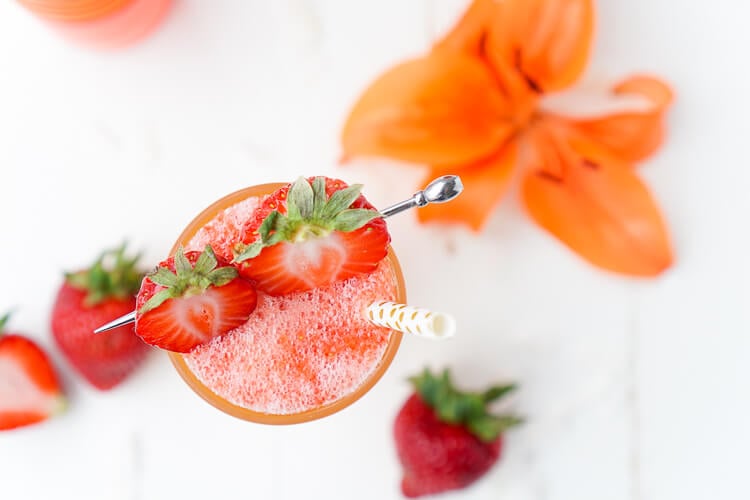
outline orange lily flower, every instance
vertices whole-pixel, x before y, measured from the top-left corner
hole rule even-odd
[[[593,265],[615,272],[639,276],[656,276],[671,265],[673,258],[666,226],[654,199],[631,167],[657,149],[663,140],[663,116],[673,97],[668,85],[653,77],[636,76],[623,80],[610,90],[611,96],[630,96],[639,102],[636,109],[582,119],[545,109],[544,97],[568,88],[578,80],[586,64],[594,26],[593,0],[474,0],[458,24],[426,56],[402,63],[379,77],[363,94],[350,113],[342,134],[344,156],[377,155],[429,166],[428,180],[448,172],[461,175],[466,192],[450,204],[427,206],[418,212],[419,220],[464,224],[477,231],[484,226],[517,170],[522,177],[522,197],[529,214],[541,226]]]

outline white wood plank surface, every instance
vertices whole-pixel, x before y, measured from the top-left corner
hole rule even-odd
[[[729,0],[708,4],[690,0],[599,0],[598,35],[587,78],[618,78],[635,71],[653,71],[674,83],[678,100],[670,115],[670,138],[663,150],[639,168],[669,219],[677,252],[677,265],[659,280],[642,282],[609,275],[589,267],[532,224],[511,192],[481,237],[459,230],[418,226],[410,215],[389,222],[413,304],[454,312],[460,325],[456,340],[443,344],[407,339],[388,373],[366,397],[340,414],[302,426],[275,428],[244,423],[212,410],[182,384],[165,357],[156,352],[136,375],[111,393],[97,393],[72,374],[53,345],[48,327],[50,307],[63,270],[84,266],[102,248],[128,238],[150,264],[160,260],[186,222],[214,199],[246,185],[321,173],[365,183],[370,199],[384,206],[411,194],[421,173],[375,159],[338,168],[338,134],[346,112],[368,82],[391,64],[420,53],[456,19],[466,0],[275,0],[181,0],[160,29],[145,42],[119,53],[102,53],[64,43],[14,2],[0,2],[0,223],[2,227],[0,309],[16,308],[13,326],[30,334],[48,349],[60,367],[71,401],[69,413],[42,425],[0,435],[0,496],[3,500],[90,499],[397,499],[400,473],[390,435],[392,418],[409,391],[404,378],[425,366],[452,366],[460,384],[477,387],[494,380],[517,380],[522,387],[510,406],[527,416],[528,423],[508,436],[503,462],[474,487],[442,498],[476,500],[689,500],[750,498],[745,471],[749,446],[750,300],[750,170],[747,159],[750,71],[743,53],[750,46],[749,5]]]

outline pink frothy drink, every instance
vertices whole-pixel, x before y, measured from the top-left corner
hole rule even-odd
[[[365,319],[364,309],[377,300],[406,301],[403,277],[394,254],[390,251],[374,272],[308,291],[276,296],[259,293],[257,307],[247,322],[223,336],[216,338],[186,354],[170,353],[170,358],[185,381],[204,399],[226,413],[251,421],[275,424],[297,423],[320,418],[343,409],[364,395],[386,371],[402,339],[399,332],[373,325]],[[210,243],[217,255],[232,259],[232,243],[236,242],[243,223],[266,196],[284,184],[269,184],[244,189],[219,200],[201,213],[184,231],[175,246],[183,245],[188,250],[200,250]]]

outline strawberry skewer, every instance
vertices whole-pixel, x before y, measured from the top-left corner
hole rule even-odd
[[[453,199],[461,193],[463,189],[463,185],[459,176],[453,175],[446,175],[435,179],[423,190],[417,192],[412,197],[383,209],[379,213],[382,218],[386,218],[391,216],[416,207],[422,207],[432,203],[444,203]],[[114,320],[94,330],[95,334],[102,333],[127,324],[133,323],[136,319],[136,310]]]

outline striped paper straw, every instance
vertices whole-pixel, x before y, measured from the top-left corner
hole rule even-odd
[[[369,305],[365,312],[369,321],[376,325],[386,327],[405,333],[425,338],[442,339],[454,336],[456,328],[455,318],[447,314],[435,312],[425,309],[387,301],[378,301]]]

